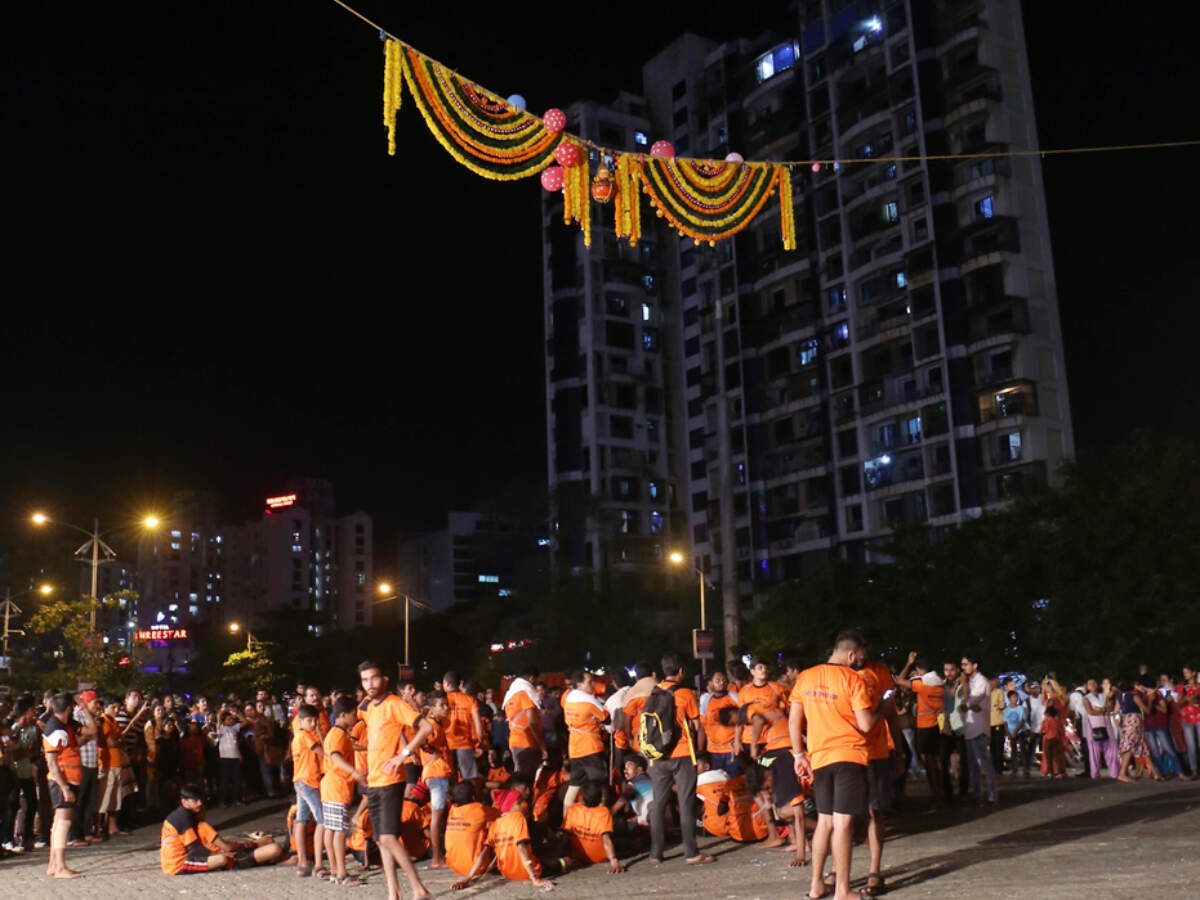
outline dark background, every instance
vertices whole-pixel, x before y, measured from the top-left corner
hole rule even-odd
[[[314,474],[334,480],[341,508],[371,511],[388,557],[394,528],[438,527],[444,510],[465,507],[514,483],[545,481],[542,311],[538,182],[491,183],[460,167],[436,144],[407,95],[401,112],[398,156],[388,159],[380,120],[381,46],[375,32],[329,1],[295,4],[86,5],[64,14],[37,3],[5,12],[2,145],[6,172],[0,427],[0,548],[26,542],[28,511],[44,507],[67,520],[113,522],[166,504],[176,488],[213,489],[234,521],[255,516],[288,475]],[[1102,452],[1138,426],[1192,439],[1198,435],[1195,298],[1199,150],[1186,149],[1048,158],[1044,166],[1078,452]],[[783,4],[644,4],[632,10],[540,4],[473,6],[362,1],[359,8],[402,38],[501,94],[521,92],[535,113],[585,97],[603,101],[640,86],[640,64],[686,28],[719,40],[755,34],[782,14]],[[1025,8],[1041,145],[1055,147],[1184,139],[1198,136],[1187,115],[1198,66],[1188,31],[1114,2],[1079,7],[1038,1]]]

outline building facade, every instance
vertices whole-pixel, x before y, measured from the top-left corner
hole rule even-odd
[[[640,303],[652,279],[658,366],[633,395],[634,431],[611,423],[626,416],[629,376],[601,366],[616,354],[635,364],[650,354],[635,334],[631,354],[622,304],[609,304],[607,271],[631,252],[611,238],[611,213],[595,217],[592,249],[555,220],[556,197],[545,200],[548,445],[552,495],[557,498],[556,560],[575,566],[605,567],[615,560],[596,548],[615,531],[605,517],[622,508],[625,450],[642,466],[639,500],[652,479],[667,486],[666,528],[652,545],[686,544],[723,593],[748,611],[775,582],[802,577],[832,556],[881,561],[888,536],[907,522],[947,529],[1004,503],[1026,480],[1054,481],[1059,464],[1074,452],[1044,191],[1038,160],[1003,155],[1038,146],[1019,0],[906,0],[890,3],[799,2],[775,32],[719,45],[684,34],[643,68],[644,103],[631,120],[628,99],[606,108],[584,103],[571,108],[586,138],[588,122],[625,121],[628,140],[607,145],[637,150],[637,134],[672,140],[680,156],[844,160],[792,171],[798,249],[785,253],[770,206],[736,238],[703,247],[662,225],[648,235],[629,303]],[[638,422],[651,417],[650,397],[665,441],[653,463]],[[930,159],[945,154],[971,154],[960,160]]]

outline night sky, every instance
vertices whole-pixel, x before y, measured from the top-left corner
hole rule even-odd
[[[166,502],[177,487],[213,490],[231,519],[252,518],[289,475],[315,474],[334,480],[344,512],[359,506],[374,514],[385,553],[395,527],[437,526],[444,510],[465,507],[513,483],[545,480],[542,310],[538,181],[493,184],[460,167],[437,145],[406,95],[396,158],[388,159],[380,120],[381,52],[377,34],[335,4],[312,0],[302,4],[72,5],[70,17],[43,3],[8,12],[3,60],[6,243],[0,368],[3,379],[0,549],[23,541],[25,514],[41,506],[68,520],[114,520]],[[1050,158],[1044,164],[1078,450],[1100,452],[1139,426],[1199,438],[1195,341],[1200,149]],[[761,4],[648,4],[629,9],[542,3],[468,6],[390,1],[359,6],[402,38],[500,93],[522,92],[533,111],[640,88],[640,64],[686,27],[719,40],[757,33],[779,13]],[[1090,7],[1034,1],[1025,8],[1041,144],[1050,147],[1194,138],[1198,130],[1186,113],[1198,72],[1188,32],[1111,2]]]

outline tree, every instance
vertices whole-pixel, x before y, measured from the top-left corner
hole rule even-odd
[[[44,662],[48,652],[53,665],[49,671],[42,670],[37,676],[40,686],[68,689],[80,681],[96,684],[101,690],[122,691],[139,684],[137,645],[126,647],[105,643],[102,633],[88,631],[93,601],[87,594],[79,598],[46,600],[40,605],[29,621],[28,630],[35,638],[34,649]],[[133,608],[138,603],[138,594],[133,591],[121,591],[101,598],[98,603],[101,612]]]

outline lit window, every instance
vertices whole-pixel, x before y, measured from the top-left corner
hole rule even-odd
[[[795,64],[798,53],[795,42],[789,42],[762,56],[755,63],[756,78],[758,83],[762,83],[777,74],[792,68]]]
[[[658,501],[661,497],[661,490],[659,482],[651,479],[648,483],[648,498],[652,501]]]
[[[901,271],[897,271],[895,274],[895,283],[898,288],[903,288],[907,286],[907,280],[905,272]]]
[[[885,222],[890,223],[895,223],[898,219],[898,204],[894,201],[883,203],[882,212],[882,217]]]
[[[887,180],[891,180],[896,177],[897,169],[896,164],[892,163],[887,166],[885,170],[885,176]]]
[[[171,538],[181,538],[182,536],[181,531],[175,530],[171,530]]]
[[[480,574],[478,577],[478,583],[499,583],[499,575],[494,575]]]
[[[651,319],[651,309],[649,303],[641,303],[642,313],[642,318],[643,322],[649,322]]]
[[[498,589],[497,596],[502,598],[509,597],[513,594],[511,589]]]
[[[834,331],[836,337],[840,340],[844,341],[849,339],[849,330],[847,322],[843,321],[836,325]]]
[[[829,301],[829,309],[832,311],[844,309],[846,304],[846,292],[844,287],[830,288],[828,293]]]
[[[1020,432],[1014,432],[1002,438],[1007,461],[1021,460],[1021,453],[1022,445]]]
[[[651,534],[657,534],[662,533],[664,525],[664,517],[660,511],[651,511],[649,515],[649,530]]]
[[[977,214],[980,219],[989,219],[993,217],[994,213],[994,197],[990,195],[978,201],[975,206]]]
[[[170,545],[172,550],[176,550],[177,551],[181,549],[181,543],[178,541],[172,541]]]
[[[637,145],[642,146],[648,145],[648,137],[645,132],[638,130],[634,132],[634,140]]]

